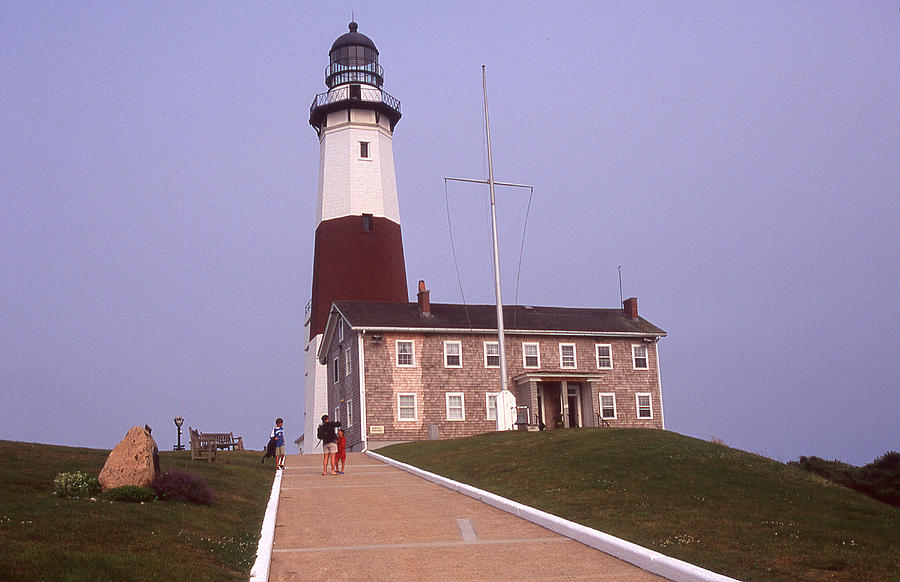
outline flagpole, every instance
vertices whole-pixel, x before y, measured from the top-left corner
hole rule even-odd
[[[515,398],[508,389],[508,380],[503,309],[501,290],[501,279],[499,265],[499,250],[496,211],[495,186],[492,159],[492,153],[486,82],[486,67],[482,64],[483,81],[484,111],[488,159],[488,181],[490,193],[490,203],[492,227],[493,257],[498,335],[498,344],[500,360],[501,391],[497,398],[496,426],[498,431],[511,430],[513,426],[513,416],[515,404]]]

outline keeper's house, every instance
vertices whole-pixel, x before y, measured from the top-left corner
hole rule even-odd
[[[372,449],[398,442],[467,436],[496,430],[496,396],[501,386],[495,305],[431,304],[424,282],[419,282],[418,303],[334,301],[317,357],[328,368],[327,395],[329,414],[344,423],[348,450]],[[603,426],[664,428],[664,421],[657,344],[666,332],[638,316],[636,298],[628,298],[621,309],[504,306],[509,387],[517,399],[519,428],[532,430]]]

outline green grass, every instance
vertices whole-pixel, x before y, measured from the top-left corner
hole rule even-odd
[[[215,491],[216,499],[212,506],[157,501],[146,503],[108,502],[53,497],[53,481],[58,473],[78,471],[98,475],[110,451],[0,441],[0,580],[104,581],[109,580],[157,581],[162,580],[223,581],[248,579],[272,482],[272,464],[261,465],[259,452],[219,452],[217,462],[190,461],[189,452],[161,452],[161,470],[176,467],[201,475]]]
[[[518,432],[492,433],[464,439],[411,443],[379,449],[378,453],[498,494],[728,576],[749,581],[795,580],[876,581],[900,580],[900,510],[790,466],[760,456],[665,431],[632,429],[578,429],[529,433]]]

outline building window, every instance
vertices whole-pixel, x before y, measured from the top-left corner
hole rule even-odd
[[[414,367],[415,363],[414,356],[414,342],[410,340],[397,340],[396,344],[397,364],[398,367]]]
[[[352,372],[352,362],[351,351],[349,348],[345,350],[345,376],[350,376]]]
[[[448,368],[462,368],[461,359],[461,342],[457,341],[443,341],[444,353],[444,366]]]
[[[632,345],[633,361],[633,365],[634,369],[648,369],[647,345]]]
[[[417,398],[416,394],[398,394],[398,420],[403,421],[413,421],[417,420],[417,407],[416,402]]]
[[[559,344],[560,358],[560,368],[576,368],[576,351],[575,344],[564,344]]]
[[[349,427],[353,426],[353,411],[352,400],[348,400],[346,403],[347,415],[347,422],[346,426]]]
[[[486,368],[500,368],[500,353],[499,342],[484,342],[484,364]]]
[[[611,393],[599,393],[600,403],[600,410],[601,418],[606,419],[613,419],[617,418],[616,413],[616,409],[615,394]]]
[[[499,393],[493,392],[495,393],[486,393],[486,420],[496,421],[497,415],[497,400]]]
[[[334,417],[333,417],[335,421],[340,421],[340,406],[336,406],[334,410]]]
[[[363,232],[370,232],[374,231],[374,216],[371,214],[362,214],[363,224]]]
[[[338,338],[339,342],[344,340],[344,321],[339,319],[338,324]]]
[[[446,393],[446,416],[447,420],[456,421],[461,421],[465,420],[464,407],[464,397],[463,393]]]
[[[336,383],[339,381],[339,360],[336,356],[333,360],[333,382]]]
[[[652,419],[653,417],[652,411],[651,394],[647,393],[640,393],[636,395],[637,415],[639,419]]]
[[[360,150],[360,158],[369,158],[369,142],[364,142],[359,142]]]
[[[539,368],[540,366],[539,343],[523,343],[523,364],[525,368]]]
[[[596,351],[597,365],[598,369],[612,369],[611,344],[595,344]]]

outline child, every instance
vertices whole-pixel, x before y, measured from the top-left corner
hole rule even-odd
[[[284,464],[285,458],[285,447],[283,423],[283,418],[277,418],[272,433],[271,438],[275,438],[275,448],[276,470],[285,468]]]
[[[334,462],[335,467],[336,469],[339,461],[341,469],[337,470],[338,474],[344,474],[344,469],[346,457],[346,440],[343,429],[338,429],[337,446],[337,451]]]

